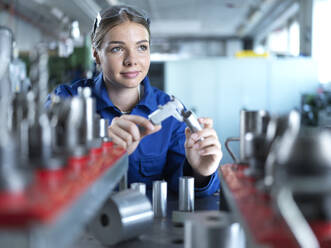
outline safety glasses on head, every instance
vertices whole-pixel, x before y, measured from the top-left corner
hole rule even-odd
[[[150,23],[150,20],[147,14],[142,10],[138,10],[135,8],[128,6],[116,6],[112,8],[111,11],[105,11],[105,12],[101,14],[100,12],[98,13],[94,23],[92,35],[94,36],[95,33],[97,28],[99,27],[101,22],[105,20],[113,18],[125,14],[136,17],[141,18],[146,22],[149,27]]]

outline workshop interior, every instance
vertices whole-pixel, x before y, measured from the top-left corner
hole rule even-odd
[[[0,248],[94,248],[113,247],[222,248],[331,247],[331,0],[34,0],[0,0]],[[150,64],[148,76],[152,85],[172,96],[167,103],[159,106],[147,118],[157,126],[170,117],[185,123],[193,133],[202,129],[196,117],[210,117],[222,146],[223,156],[217,170],[220,186],[215,193],[202,197],[195,196],[194,177],[179,176],[177,193],[169,189],[166,180],[155,180],[151,188],[142,182],[128,183],[129,155],[125,149],[116,145],[108,134],[110,122],[96,114],[96,101],[89,87],[79,88],[76,96],[63,99],[51,93],[58,85],[96,76],[98,71],[92,52],[91,35],[93,25],[100,11],[116,5],[129,5],[144,11],[151,19]],[[51,99],[52,105],[46,106],[46,99]]]

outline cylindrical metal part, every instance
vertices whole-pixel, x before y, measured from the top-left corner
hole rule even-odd
[[[201,211],[193,213],[195,214],[185,221],[184,240],[184,248],[211,248],[215,247],[238,248],[245,248],[245,236],[243,230],[239,224],[239,223],[234,222],[233,217],[229,213],[218,211]]]
[[[265,131],[267,122],[266,121],[268,114],[266,111],[262,110],[255,111],[251,111],[241,110],[240,115],[240,162],[242,163],[246,163],[248,162],[246,157],[245,156],[245,145],[244,138],[246,134],[246,133],[251,132],[255,134],[261,134]]]
[[[139,192],[145,195],[146,193],[146,184],[144,183],[138,182],[134,182],[136,183],[131,183],[130,188]]]
[[[193,112],[189,110],[190,111],[184,111],[182,112],[184,119],[184,121],[191,130],[193,132],[197,132],[203,129],[198,121],[197,117],[193,114]]]
[[[126,240],[136,237],[146,231],[146,230],[151,224],[153,220],[153,213],[151,204],[147,197],[134,190],[125,190],[112,195],[110,199],[105,204],[90,224],[88,228],[103,245],[113,245]]]
[[[110,139],[108,135],[108,127],[109,123],[107,119],[101,118],[100,117],[99,124],[100,127],[99,132],[99,137],[103,139],[103,141],[109,141]]]
[[[87,154],[87,150],[86,139],[85,140],[87,129],[86,127],[85,116],[84,99],[80,97],[75,96],[70,99],[70,107],[68,117],[65,124],[65,145],[73,156],[83,156]],[[81,91],[81,88],[78,90]]]
[[[85,115],[87,126],[87,136],[86,134],[87,141],[89,141],[93,140],[94,121],[95,109],[95,100],[91,97],[92,91],[91,93],[91,88],[87,87],[84,87],[82,91],[83,96],[85,101],[86,107],[85,112],[86,110],[86,117]]]
[[[7,28],[2,26],[1,28],[0,26],[0,81],[8,68],[9,64],[11,60],[12,50],[13,39],[13,35],[11,30]],[[1,85],[1,86],[3,90],[4,85]],[[2,92],[0,93],[4,94],[6,92]],[[6,87],[10,87],[8,84]],[[4,95],[3,95],[1,96],[6,96]]]
[[[189,177],[185,176],[179,178],[179,210],[182,211],[194,211],[194,179],[193,177]]]
[[[165,181],[154,181],[153,184],[153,206],[154,216],[158,218],[165,218],[167,214],[167,182]]]
[[[102,142],[99,136],[99,120],[96,115],[96,102],[94,98],[92,96],[92,91],[90,87],[85,87],[81,90],[80,94],[84,99],[85,112],[86,132],[86,144],[87,144],[89,148],[93,148],[100,147],[102,143]]]
[[[0,27],[0,120],[1,118],[0,127],[0,144],[2,147],[6,147],[7,143],[10,138],[8,132],[8,121],[7,123],[8,115],[8,111],[11,107],[10,101],[11,91],[11,84],[9,78],[9,66],[11,59],[13,39],[13,35],[10,29],[4,27]]]

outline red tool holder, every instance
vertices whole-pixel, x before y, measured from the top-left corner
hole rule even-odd
[[[50,224],[61,212],[66,210],[81,194],[85,192],[88,187],[99,178],[125,154],[125,150],[114,146],[111,142],[104,142],[101,148],[92,149],[87,156],[81,157],[73,157],[69,159],[67,165],[60,169],[56,170],[38,170],[35,172],[33,184],[28,187],[24,192],[14,193],[0,192],[0,229],[7,229],[25,228],[35,224]]]
[[[256,245],[265,245],[268,247],[283,247],[290,248],[299,246],[286,223],[277,211],[270,196],[256,187],[256,179],[246,175],[245,171],[249,167],[245,165],[229,164],[225,165],[221,166],[221,176],[223,191],[229,204],[244,227],[245,231]],[[315,221],[309,223],[311,226],[320,244],[322,248],[331,247],[331,222]]]

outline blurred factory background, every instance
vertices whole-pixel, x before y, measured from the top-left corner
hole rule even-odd
[[[239,136],[239,114],[241,109],[253,110],[264,109],[273,114],[284,114],[293,109],[300,110],[303,124],[315,126],[321,125],[326,126],[331,125],[330,90],[328,83],[331,83],[331,34],[329,25],[331,21],[331,0],[180,0],[8,0],[0,0],[0,24],[10,29],[13,33],[15,43],[11,68],[11,81],[12,91],[25,91],[29,86],[30,54],[39,43],[47,44],[49,57],[49,91],[61,83],[70,82],[83,77],[91,77],[96,70],[92,59],[89,36],[95,17],[100,10],[110,5],[127,4],[135,6],[146,11],[151,18],[151,53],[152,62],[149,74],[154,85],[179,98],[200,116],[208,116],[214,119],[215,126],[223,144],[227,137]],[[225,151],[222,163],[226,163],[231,161],[229,156]],[[237,152],[240,147],[233,147]]]

